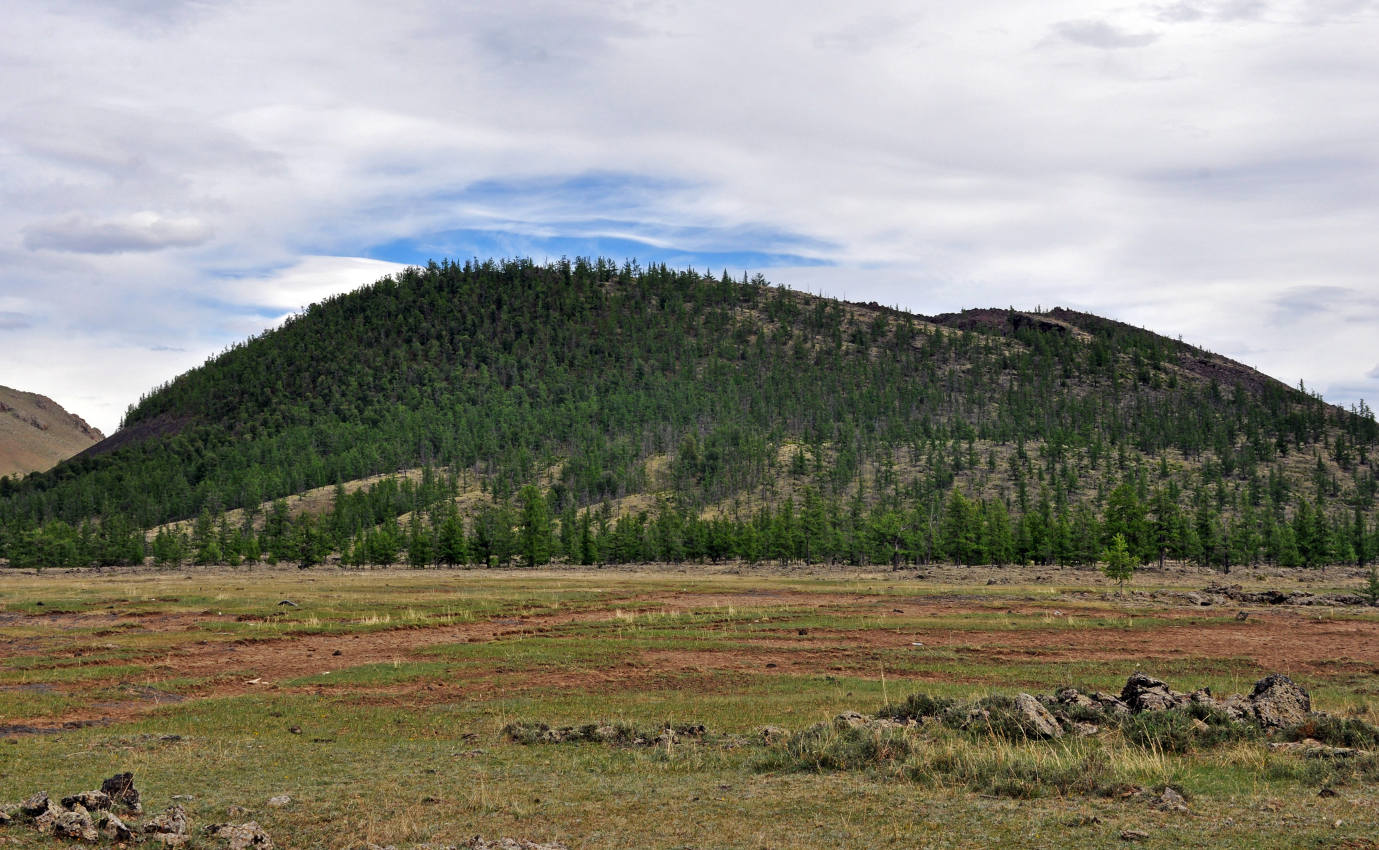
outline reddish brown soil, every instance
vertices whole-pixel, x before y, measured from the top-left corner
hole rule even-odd
[[[566,669],[512,670],[497,661],[467,665],[444,681],[407,683],[381,687],[301,688],[304,692],[339,693],[363,700],[428,702],[510,695],[534,688],[609,689],[672,687],[711,691],[734,687],[749,673],[820,674],[839,670],[862,676],[878,675],[881,653],[966,649],[988,662],[1116,661],[1129,666],[1153,659],[1245,658],[1262,668],[1317,677],[1379,668],[1379,622],[1325,618],[1295,610],[1273,609],[1244,622],[1209,620],[1200,608],[1155,609],[1153,616],[1192,621],[1154,628],[1067,627],[1050,617],[1052,606],[952,598],[905,598],[776,592],[735,594],[668,593],[639,599],[638,610],[713,610],[719,608],[803,607],[896,619],[895,627],[841,630],[743,632],[733,642],[746,647],[736,651],[658,650],[612,656],[602,663],[577,662]],[[70,722],[117,721],[143,714],[168,699],[156,689],[160,681],[193,678],[210,682],[192,693],[193,698],[226,697],[284,687],[282,681],[370,664],[424,660],[417,652],[439,645],[546,634],[558,637],[566,626],[617,619],[611,609],[500,619],[460,625],[394,629],[351,635],[307,635],[260,641],[190,641],[146,661],[147,675],[138,678],[147,689],[125,702],[96,704],[67,716],[37,720],[6,718],[8,724],[53,728]],[[1049,620],[1015,629],[974,631],[916,627],[916,618],[993,612],[1006,611],[1013,620]],[[140,618],[140,627],[180,633],[216,615],[162,614]],[[0,657],[53,651],[53,637],[41,641],[0,643]],[[47,615],[44,625],[91,627],[93,615]],[[1144,615],[1108,606],[1076,609],[1077,618]],[[87,681],[71,688],[72,692],[113,683]]]

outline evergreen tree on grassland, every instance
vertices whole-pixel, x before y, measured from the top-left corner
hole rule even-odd
[[[1132,577],[1135,567],[1135,559],[1131,554],[1125,537],[1118,532],[1113,537],[1109,546],[1102,554],[1103,565],[1102,570],[1107,577],[1118,582],[1122,593],[1126,581]]]

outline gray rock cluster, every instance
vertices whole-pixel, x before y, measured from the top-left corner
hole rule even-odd
[[[1305,722],[1311,713],[1311,700],[1307,691],[1283,674],[1271,674],[1257,682],[1249,696],[1235,694],[1219,700],[1212,696],[1209,689],[1201,689],[1190,694],[1174,691],[1164,682],[1137,671],[1127,681],[1118,700],[1132,711],[1155,711],[1200,705],[1221,711],[1235,721],[1255,723],[1267,730],[1283,728]]]
[[[1071,687],[1043,697],[1020,692],[1014,698],[992,697],[964,705],[947,700],[930,700],[876,717],[848,711],[833,720],[837,729],[862,727],[876,731],[938,723],[962,729],[992,729],[1033,739],[1056,739],[1066,735],[1085,736],[1098,734],[1103,726],[1115,725],[1135,714],[1181,709],[1204,709],[1212,713],[1193,712],[1209,718],[1214,714],[1223,721],[1256,725],[1267,732],[1292,727],[1322,716],[1313,713],[1308,692],[1283,674],[1272,674],[1258,681],[1249,695],[1233,695],[1217,700],[1206,687],[1190,693],[1176,692],[1164,682],[1139,671],[1129,677],[1119,695],[1102,692],[1085,693]],[[787,736],[773,728],[759,731],[760,740],[769,744]],[[1203,732],[1209,727],[1203,720],[1193,720]]]
[[[1357,594],[1316,594],[1300,591],[1267,590],[1263,591],[1245,591],[1242,585],[1209,585],[1200,592],[1194,591],[1187,594],[1188,601],[1200,606],[1208,606],[1216,604],[1238,603],[1258,605],[1287,605],[1332,607],[1347,606],[1360,606],[1368,604],[1365,598]]]
[[[431,843],[425,843],[414,845],[411,850],[570,850],[567,846],[561,843],[536,843],[522,839],[502,838],[496,841],[489,841],[479,836],[475,836],[457,845],[446,845]],[[364,850],[399,850],[393,845],[381,846],[367,843]]]
[[[505,736],[514,742],[526,744],[541,744],[586,742],[635,746],[667,746],[691,740],[703,740],[708,730],[701,724],[669,724],[649,729],[641,729],[625,724],[586,724],[578,726],[553,727],[541,722],[517,722],[508,725],[503,731]]]
[[[133,843],[144,842],[174,848],[190,844],[193,838],[186,812],[180,804],[175,803],[159,814],[142,823],[136,821],[143,813],[143,807],[131,773],[122,773],[105,780],[99,790],[85,791],[65,797],[56,804],[47,792],[39,792],[22,801],[11,811],[0,811],[0,826],[27,826],[41,835],[93,843],[105,840],[114,843]],[[273,850],[273,842],[257,823],[251,821],[240,825],[216,824],[202,830],[205,835],[223,840],[231,850]]]

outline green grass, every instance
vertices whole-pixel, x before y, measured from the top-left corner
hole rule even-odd
[[[384,571],[369,573],[242,571],[180,574],[5,576],[0,615],[0,721],[57,721],[107,704],[137,709],[110,725],[0,737],[0,800],[83,790],[116,772],[132,770],[152,812],[180,793],[195,825],[225,821],[230,805],[246,806],[281,846],[342,848],[351,843],[458,843],[475,834],[566,842],[572,847],[826,847],[1117,846],[1125,828],[1149,832],[1145,846],[1332,847],[1368,840],[1379,828],[1375,767],[1363,760],[1329,761],[1269,751],[1263,740],[1225,739],[1178,747],[1165,730],[1113,730],[1096,738],[1039,742],[940,727],[879,739],[833,726],[843,710],[870,712],[919,692],[960,701],[1075,686],[1117,692],[1136,665],[1186,691],[1207,684],[1217,693],[1246,692],[1265,671],[1246,656],[1204,657],[1185,644],[1178,655],[1112,662],[1068,659],[1055,651],[1060,634],[1152,634],[1167,623],[1189,630],[1219,628],[1224,618],[1133,601],[1064,599],[1049,585],[931,586],[891,575],[741,576],[587,571],[571,573]],[[204,699],[209,692],[246,690],[232,658],[218,676],[187,677],[159,666],[184,650],[210,651],[223,642],[412,632],[434,626],[465,635],[365,664],[325,655],[322,674],[275,677],[277,683],[241,694]],[[502,733],[512,723],[620,724],[646,731],[667,724],[704,724],[710,734],[661,747],[594,742],[523,746]],[[1348,661],[1286,672],[1310,689],[1318,706],[1373,724],[1379,704],[1363,642]],[[1177,787],[1190,797],[1191,815],[1163,813],[1117,789]],[[906,636],[919,629],[959,634],[959,645],[911,647]],[[769,725],[794,731],[793,744],[766,744],[757,731]],[[1364,727],[1339,723],[1323,733],[1359,741]],[[12,828],[1,835],[35,848],[53,845]],[[284,810],[267,808],[267,798],[285,792],[296,801]],[[57,607],[77,614],[28,616]],[[154,704],[157,693],[186,699]]]

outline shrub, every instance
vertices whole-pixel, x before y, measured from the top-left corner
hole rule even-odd
[[[1119,726],[1127,742],[1149,749],[1174,753],[1183,753],[1202,748],[1208,748],[1235,741],[1258,739],[1261,731],[1252,724],[1238,723],[1222,712],[1209,706],[1195,705],[1188,708],[1141,712],[1124,718]],[[1204,723],[1204,728],[1193,721]]]
[[[898,721],[913,720],[920,720],[926,717],[942,715],[958,704],[955,700],[944,698],[936,698],[923,693],[914,693],[898,704],[887,704],[877,711],[877,716]]]
[[[913,750],[911,739],[903,729],[858,726],[838,728],[827,724],[820,724],[790,736],[778,745],[772,747],[757,763],[758,770],[778,769],[819,772],[868,770],[891,767],[907,759]]]
[[[1312,738],[1330,746],[1369,749],[1379,747],[1379,728],[1360,719],[1331,716],[1311,717],[1302,723],[1284,730],[1282,734],[1288,740],[1295,741]]]

